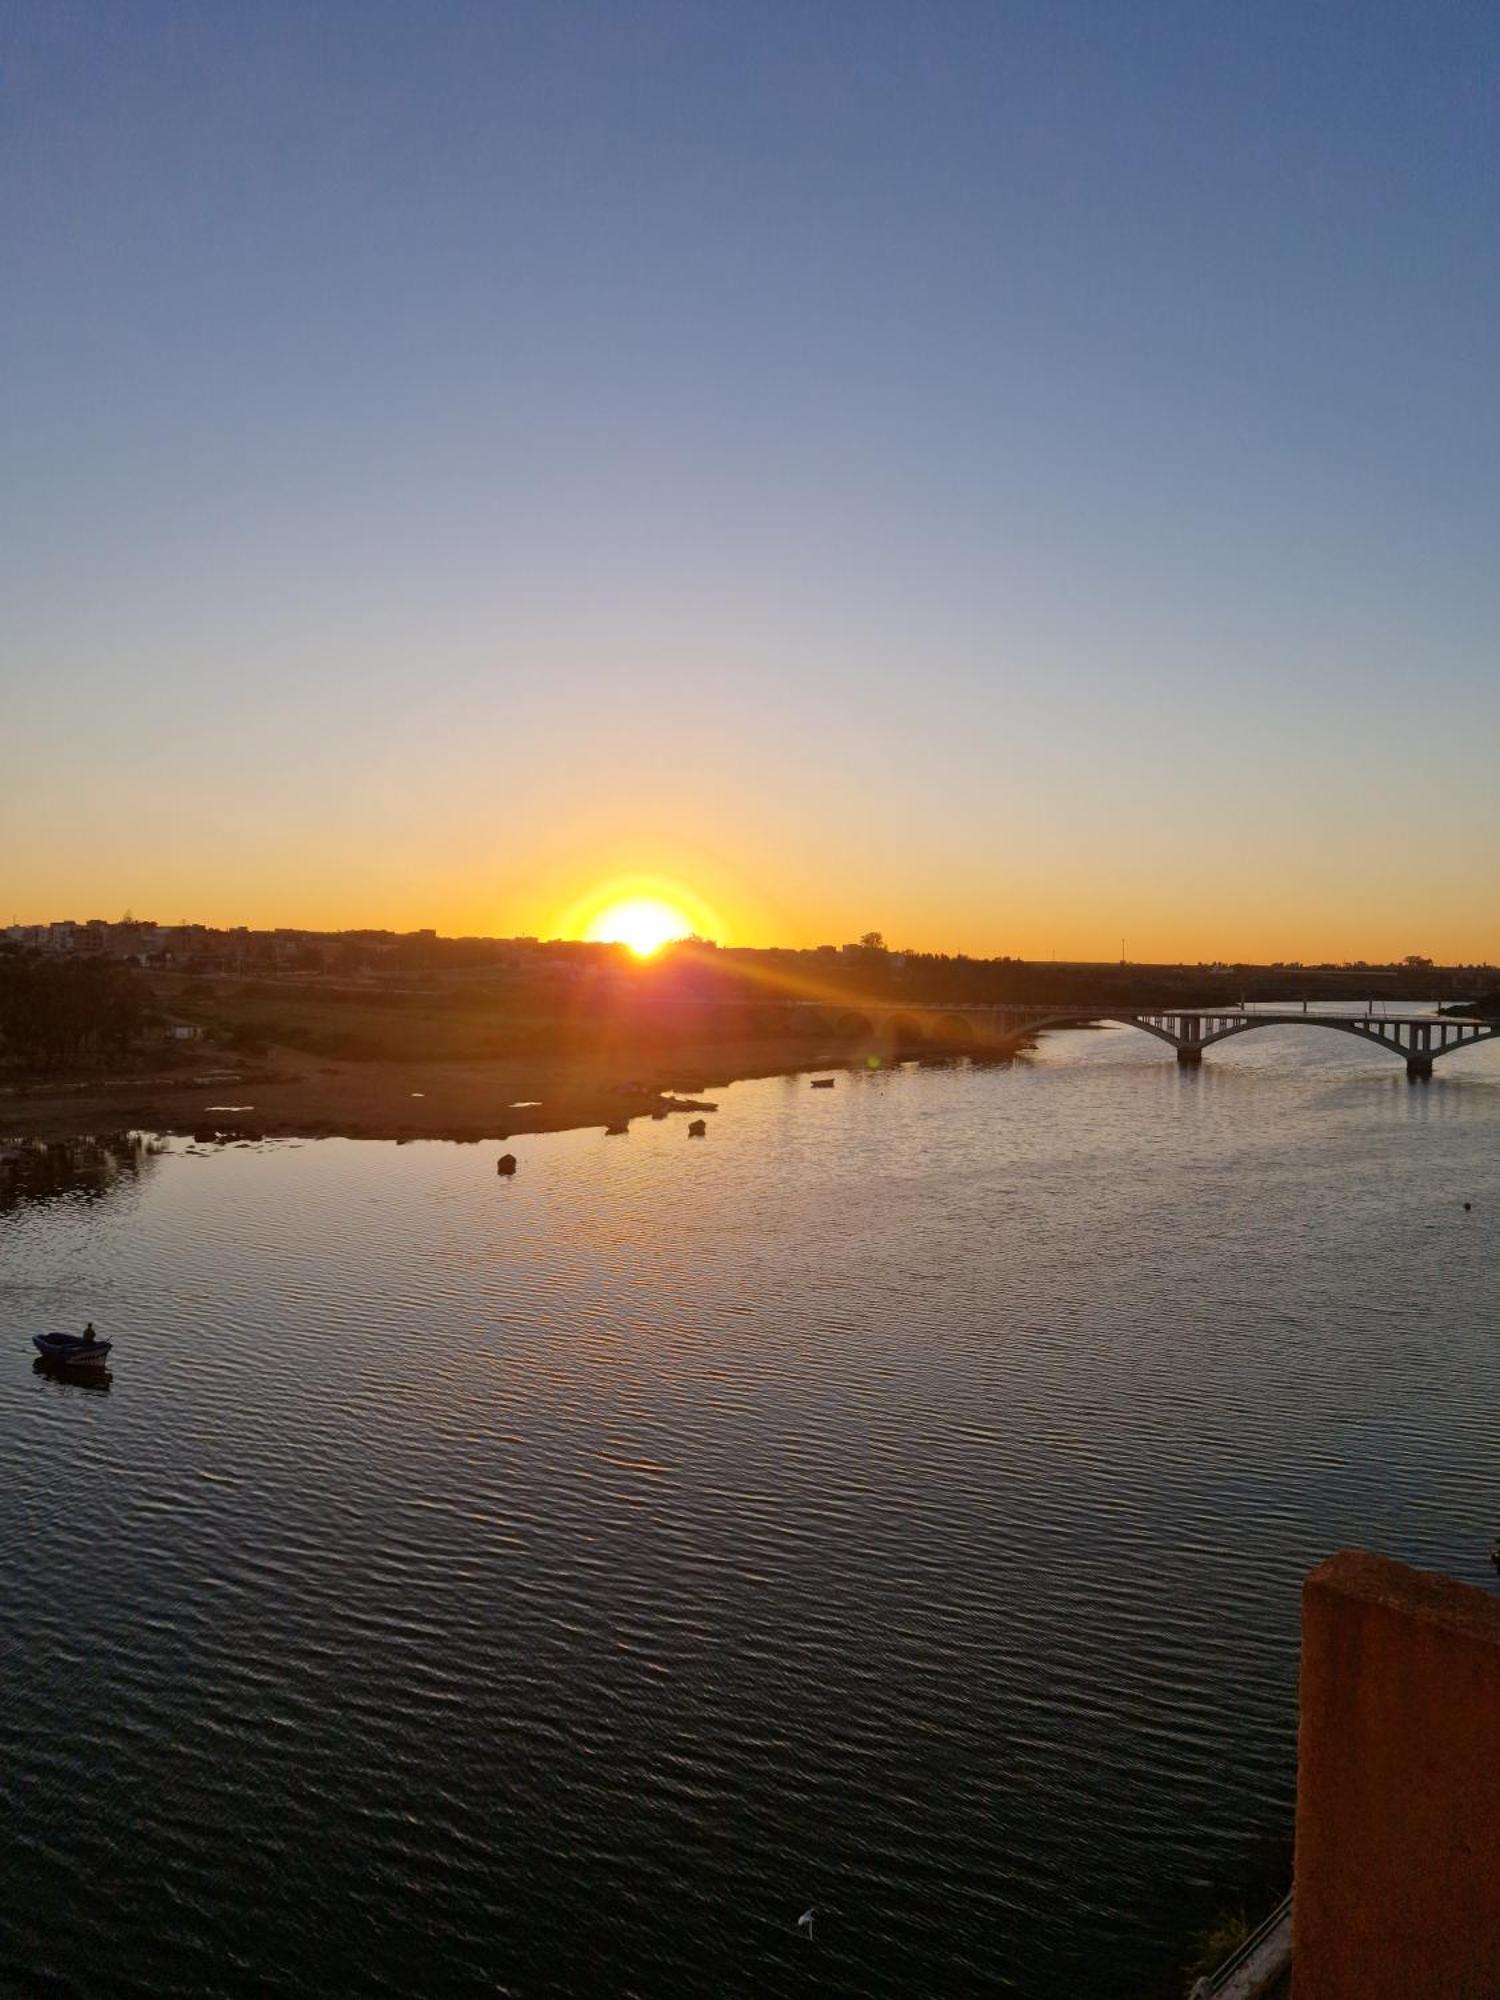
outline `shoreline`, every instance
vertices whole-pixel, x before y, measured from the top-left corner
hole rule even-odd
[[[0,1138],[63,1140],[122,1130],[199,1136],[342,1137],[395,1141],[438,1139],[469,1143],[600,1126],[607,1130],[639,1120],[713,1112],[712,1094],[737,1082],[972,1055],[987,1061],[1008,1060],[1023,1045],[896,1052],[778,1040],[686,1045],[672,1051],[623,1048],[538,1058],[322,1061],[285,1049],[253,1063],[205,1060],[195,1070],[108,1079],[37,1080],[0,1089]]]

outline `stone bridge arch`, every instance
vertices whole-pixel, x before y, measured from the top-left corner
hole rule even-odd
[[[918,1015],[907,1012],[896,1012],[885,1016],[882,1026],[896,1049],[920,1049],[929,1045],[939,1024],[924,1020]]]

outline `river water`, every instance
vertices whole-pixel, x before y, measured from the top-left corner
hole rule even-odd
[[[679,1121],[519,1140],[516,1180],[496,1179],[493,1147],[328,1142],[147,1155],[0,1211],[0,1991],[30,1994],[1148,1995],[1178,1991],[1191,1931],[1236,1897],[1290,1829],[1300,1576],[1339,1545],[1364,1544],[1493,1587],[1485,1552],[1500,1518],[1500,1045],[1450,1057],[1423,1087],[1392,1058],[1337,1034],[1289,1028],[1214,1048],[1197,1073],[1133,1030],[1054,1035],[1027,1061],[736,1085],[699,1143]],[[33,1373],[27,1335],[92,1316],[118,1342],[107,1394]]]

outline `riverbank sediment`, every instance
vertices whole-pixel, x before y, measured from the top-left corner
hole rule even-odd
[[[670,1050],[620,1048],[561,1056],[462,1060],[374,1060],[330,1062],[280,1048],[249,1064],[207,1054],[195,1068],[106,1078],[46,1079],[0,1088],[0,1134],[14,1138],[71,1137],[104,1130],[136,1129],[172,1133],[251,1129],[273,1135],[474,1141],[630,1122],[635,1118],[701,1112],[714,1092],[740,1080],[882,1064],[894,1058],[850,1047],[765,1038],[737,1043],[686,1044]],[[983,1051],[984,1059],[1008,1059],[1017,1045]]]

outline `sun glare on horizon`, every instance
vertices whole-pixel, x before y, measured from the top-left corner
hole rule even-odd
[[[647,959],[672,942],[694,936],[724,942],[726,929],[722,913],[676,876],[641,871],[594,882],[594,887],[556,915],[551,935],[597,943],[622,943],[638,958]]]
[[[590,942],[623,943],[637,957],[648,958],[668,943],[691,935],[695,926],[682,911],[666,901],[650,897],[633,897],[613,903],[599,914],[589,926],[586,935]]]

